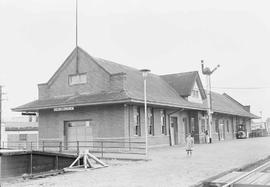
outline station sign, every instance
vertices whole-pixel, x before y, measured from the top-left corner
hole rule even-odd
[[[74,107],[60,107],[52,109],[56,112],[63,111],[70,111],[74,110]]]

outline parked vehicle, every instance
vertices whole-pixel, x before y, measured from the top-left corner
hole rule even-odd
[[[247,131],[245,125],[241,124],[239,124],[238,126],[237,124],[237,129],[236,138],[238,139],[242,139],[247,138]]]

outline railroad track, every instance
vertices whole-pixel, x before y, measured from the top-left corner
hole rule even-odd
[[[250,169],[246,169],[242,171],[236,170],[223,175],[211,181],[204,184],[203,187],[270,187],[270,161],[268,161],[261,164],[260,164],[251,170]]]

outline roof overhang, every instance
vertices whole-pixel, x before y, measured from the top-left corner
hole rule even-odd
[[[130,99],[122,99],[124,100],[110,101],[99,102],[83,103],[74,103],[64,104],[52,105],[48,105],[33,107],[24,107],[26,108],[21,107],[17,108],[13,108],[12,111],[19,112],[38,112],[40,110],[52,109],[56,108],[65,107],[72,107],[89,106],[102,105],[115,104],[119,104],[123,103],[130,102]]]

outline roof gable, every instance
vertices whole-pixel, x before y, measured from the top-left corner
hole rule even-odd
[[[49,86],[51,86],[53,83],[65,68],[71,63],[72,63],[74,58],[76,58],[77,54],[79,56],[79,60],[81,55],[81,54],[85,55],[88,59],[95,63],[102,69],[107,73],[110,74],[105,68],[98,63],[97,62],[94,58],[82,49],[80,47],[76,47],[71,53],[65,60],[53,75],[46,84]],[[80,63],[80,60],[79,61]]]
[[[206,97],[205,90],[204,92],[203,86],[198,73],[197,71],[193,71],[191,72],[187,72],[174,74],[162,75],[161,77],[178,92],[180,96],[185,97],[187,97],[191,95],[191,92],[194,87],[195,83],[196,82],[199,88],[202,98],[203,99],[207,98]]]

